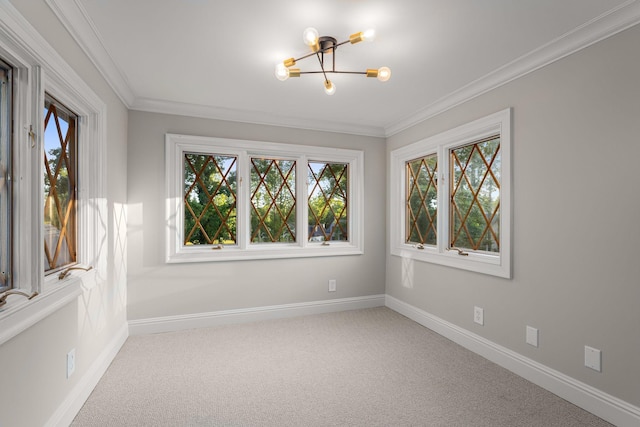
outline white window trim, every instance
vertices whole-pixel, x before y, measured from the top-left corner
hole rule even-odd
[[[364,156],[363,151],[310,146],[172,134],[167,134],[165,138],[166,148],[166,262],[173,263],[219,261],[352,255],[362,254],[364,246],[363,226],[364,168]],[[237,205],[237,245],[230,245],[214,251],[210,245],[183,246],[183,176],[184,153],[199,153],[233,155],[238,157],[238,170]],[[272,156],[277,159],[296,159],[296,243],[249,243],[249,230],[250,218],[248,184],[250,180],[249,157],[254,155]],[[326,244],[308,241],[307,180],[307,161],[349,163],[349,208],[348,219],[349,241],[331,241]]]
[[[13,287],[29,293],[39,292],[35,298],[28,300],[21,296],[12,295],[7,298],[7,303],[0,311],[0,345],[70,302],[84,290],[88,290],[107,278],[107,254],[106,147],[106,105],[9,2],[0,2],[0,11],[3,15],[0,25],[0,56],[14,68],[14,118],[13,216]],[[88,273],[77,270],[61,281],[56,274],[45,276],[43,251],[44,231],[43,173],[44,97],[45,90],[79,115],[79,138],[81,146],[78,153],[79,168],[78,175],[78,265],[93,267]]]
[[[512,237],[511,218],[512,214],[511,155],[511,109],[506,109],[450,130],[392,151],[390,157],[390,251],[393,255],[511,279]],[[469,256],[460,256],[456,250],[448,250],[449,241],[449,152],[454,148],[477,141],[495,134],[500,134],[501,164],[500,213],[500,239],[501,249],[499,254],[492,254],[469,251]],[[406,162],[432,154],[438,154],[438,182],[437,245],[425,245],[421,248],[405,242],[406,230],[405,212],[406,208]]]

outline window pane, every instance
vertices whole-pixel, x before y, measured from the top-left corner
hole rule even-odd
[[[406,163],[406,175],[407,179],[406,190],[407,212],[406,219],[406,243],[437,245],[437,155],[433,154]]]
[[[500,234],[499,226],[500,204],[500,139],[498,135],[484,140],[452,150],[450,156],[452,177],[451,182],[451,233],[450,238],[451,246],[489,252],[500,252]]]
[[[0,61],[0,176],[0,292],[10,287],[11,255],[11,237],[12,233],[11,214],[11,186],[9,180],[11,173],[11,104],[11,69]]]
[[[310,241],[329,241],[348,240],[348,164],[340,163],[308,162],[308,232]]]
[[[44,125],[45,129],[44,140],[45,149],[44,158],[45,169],[44,176],[44,248],[46,260],[45,271],[51,271],[76,262],[76,173],[77,131],[76,127],[77,116],[47,94],[45,100],[44,114],[45,118]]]
[[[232,156],[197,154],[186,153],[184,160],[184,245],[236,244],[237,198],[237,158]]]
[[[292,160],[282,160],[258,158],[251,158],[251,239],[251,243],[272,242],[296,242],[295,230],[296,226],[295,209],[296,205],[295,186],[295,170],[296,162]]]

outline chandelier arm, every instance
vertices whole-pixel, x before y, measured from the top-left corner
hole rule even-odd
[[[320,49],[316,52],[312,52],[302,56],[298,58],[294,58],[294,61],[297,62],[299,61],[320,53],[325,53],[326,50],[334,49],[347,43],[349,43],[349,40],[348,40],[335,44],[335,46],[324,49]],[[334,52],[334,56],[335,58],[335,54]]]
[[[335,46],[333,50],[332,61],[332,71],[335,71],[336,69],[336,54],[337,46]]]
[[[322,70],[322,74],[324,75],[325,82],[327,82],[329,81],[326,75],[326,70],[325,72],[323,61],[320,56],[320,53],[318,52],[316,52],[317,57],[319,61]]]
[[[366,72],[356,71],[335,71],[330,70],[326,71],[301,71],[300,74],[352,74],[357,74],[364,75],[368,74]]]
[[[307,58],[317,54],[317,52],[312,52],[299,58],[295,58],[294,61],[296,62]]]

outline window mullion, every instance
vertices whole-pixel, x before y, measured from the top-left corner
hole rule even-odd
[[[296,232],[299,239],[299,244],[302,248],[306,248],[309,244],[308,227],[308,186],[307,182],[309,157],[303,155],[296,159],[296,207],[297,223]]]
[[[437,234],[437,247],[438,253],[446,253],[449,246],[449,242],[450,196],[450,166],[448,156],[448,150],[444,147],[440,146],[437,153],[438,171],[439,176],[438,187]]]
[[[237,173],[239,180],[237,187],[237,215],[236,213],[237,223],[236,228],[238,249],[245,250],[249,247],[250,233],[251,235],[250,224],[251,205],[250,196],[250,157],[246,151],[242,151],[238,156],[238,166]]]
[[[35,65],[31,70],[18,69],[15,76],[16,86],[14,106],[16,114],[14,125],[14,137],[16,148],[17,162],[19,172],[15,172],[13,185],[16,190],[14,194],[15,218],[20,218],[14,236],[14,248],[15,272],[14,283],[23,290],[42,292],[44,278],[42,246],[34,243],[43,241],[43,218],[44,206],[41,192],[44,182],[42,161],[44,150],[43,144],[44,122],[41,107],[44,103],[44,91],[42,85],[42,69]]]

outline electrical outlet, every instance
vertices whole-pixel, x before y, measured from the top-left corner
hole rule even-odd
[[[334,279],[330,279],[328,282],[328,291],[331,292],[336,292],[337,288],[337,281]]]
[[[538,347],[538,330],[539,329],[528,326],[526,326],[526,343],[535,347]]]
[[[601,350],[597,349],[587,346],[585,346],[585,366],[594,370],[601,373]]]
[[[480,325],[484,325],[484,309],[476,306],[474,308],[474,322]]]
[[[67,379],[71,377],[75,370],[76,360],[75,348],[74,347],[67,355]]]

